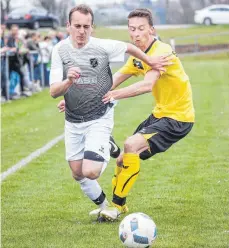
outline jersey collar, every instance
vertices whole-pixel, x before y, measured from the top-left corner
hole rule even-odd
[[[154,39],[147,49],[143,52],[146,53],[150,50],[153,45],[153,44],[158,40],[154,38]]]

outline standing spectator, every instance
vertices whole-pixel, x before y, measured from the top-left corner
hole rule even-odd
[[[38,33],[33,32],[32,34],[31,32],[31,36],[30,38],[27,42],[27,48],[31,51],[36,52],[31,56],[33,56],[34,72],[33,76],[34,82],[33,81],[34,85],[35,91],[41,91],[40,83],[41,79],[41,62],[40,49],[39,44],[40,34]]]
[[[57,31],[56,37],[58,41],[59,42],[64,39],[67,38],[68,34],[67,36],[65,33],[59,31],[58,33]]]
[[[1,30],[0,28],[1,38],[1,51],[0,49],[1,55],[1,102],[4,102],[9,99],[7,99],[7,90],[6,73],[5,62],[6,64],[5,54],[8,49],[8,47],[6,47],[5,30],[5,25],[3,24],[1,24]]]
[[[39,45],[41,51],[42,61],[42,66],[43,66],[45,86],[49,86],[49,82],[50,66],[50,62],[52,50],[53,46],[51,40],[52,39],[48,36],[45,36],[44,39],[44,41],[40,42]]]
[[[28,34],[26,30],[22,29],[20,29],[19,32],[19,39],[21,40],[22,44],[20,48],[20,54],[22,57],[22,65],[23,63],[22,69],[24,73],[24,81],[27,92],[28,91],[33,89],[33,83],[31,81],[30,76],[29,65],[30,67],[29,54],[29,48],[28,50],[26,43],[27,45],[27,40]]]
[[[55,31],[50,31],[48,34],[48,35],[51,39],[52,44],[55,45],[59,42],[59,39],[57,37],[57,32]]]
[[[19,32],[19,29],[17,25],[12,25],[11,29],[11,33],[9,37],[8,38],[7,45],[9,48],[10,53],[9,60],[9,69],[10,73],[14,71],[15,72],[20,76],[20,80],[19,78],[20,85],[21,95],[27,97],[31,95],[31,93],[26,91],[25,92],[24,85],[25,87],[24,77],[24,73],[22,68],[23,66],[23,59],[21,55],[20,54],[20,49],[22,45],[22,43],[19,38],[18,36]],[[16,96],[14,96],[14,98],[19,98]]]

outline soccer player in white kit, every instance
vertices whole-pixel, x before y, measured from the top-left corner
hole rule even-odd
[[[163,66],[169,64],[168,58],[162,57],[149,57],[134,45],[119,41],[104,39],[93,38],[91,35],[93,28],[93,13],[89,6],[83,4],[77,6],[70,11],[67,27],[69,33],[69,37],[55,45],[52,54],[50,78],[50,93],[52,97],[56,98],[60,96],[64,96],[65,102],[65,136],[66,158],[71,169],[73,178],[79,183],[82,190],[98,207],[89,214],[98,216],[101,210],[108,206],[108,202],[106,197],[97,180],[106,167],[110,159],[109,142],[114,123],[113,119],[114,109],[112,103],[104,104],[101,99],[111,88],[113,83],[112,78],[112,74],[109,65],[110,62],[123,62],[125,53],[128,53],[140,59],[155,69],[163,69]]]

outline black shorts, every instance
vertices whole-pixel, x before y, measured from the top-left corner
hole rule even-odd
[[[140,154],[140,158],[143,160],[147,159],[158,153],[166,151],[169,147],[184,137],[190,132],[192,128],[194,123],[177,121],[173,119],[165,117],[159,119],[154,117],[153,115],[150,115],[147,119],[140,124],[134,133],[134,134],[139,133],[141,133],[147,140],[149,144],[149,149],[144,151]]]

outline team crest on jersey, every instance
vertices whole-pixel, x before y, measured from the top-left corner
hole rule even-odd
[[[144,69],[141,61],[137,61],[136,59],[133,59],[133,65],[139,69]]]
[[[94,68],[98,66],[98,59],[96,58],[91,58],[90,61],[91,66]]]

